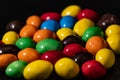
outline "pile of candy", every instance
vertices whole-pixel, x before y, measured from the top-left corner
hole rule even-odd
[[[115,61],[115,56],[119,54],[120,54],[120,26],[117,21],[118,21],[116,16],[112,14],[108,13],[105,14],[101,16],[98,13],[91,9],[81,9],[81,7],[77,5],[68,5],[61,13],[61,14],[57,12],[46,12],[44,13],[40,16],[36,15],[32,15],[28,17],[25,24],[21,22],[16,20],[11,22],[7,24],[6,29],[6,33],[2,36],[2,40],[0,40],[0,70],[5,72],[6,75],[12,78],[19,78],[23,77],[28,80],[40,80],[49,79],[49,78],[53,71],[59,76],[64,79],[72,79],[79,75],[81,72],[86,78],[91,79],[98,79],[106,75],[107,71],[108,70],[114,65]]]

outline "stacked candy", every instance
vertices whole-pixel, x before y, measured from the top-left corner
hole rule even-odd
[[[61,13],[62,14],[55,12],[49,12],[43,13],[40,17],[37,15],[33,15],[27,18],[26,22],[24,25],[22,22],[18,21],[13,21],[9,23],[6,27],[6,32],[3,36],[1,41],[0,42],[0,69],[5,72],[6,75],[13,78],[21,78],[23,77],[28,80],[40,80],[49,79],[49,78],[53,71],[59,76],[63,79],[73,79],[81,73],[87,78],[90,79],[97,79],[102,77],[106,75],[108,69],[109,69],[114,65],[115,61],[115,53],[116,55],[120,54],[120,27],[117,22],[117,18],[115,15],[107,13],[100,17],[98,13],[91,9],[81,9],[80,6],[76,5],[70,5],[65,8]]]

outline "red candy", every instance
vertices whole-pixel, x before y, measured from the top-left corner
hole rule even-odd
[[[106,70],[105,67],[104,67],[98,62],[94,60],[92,60],[85,62],[82,66],[82,73],[88,78],[97,79],[102,77],[106,74]]]
[[[66,45],[64,49],[63,48],[63,53],[69,57],[71,57],[75,56],[75,55],[80,53],[81,52],[85,51],[85,49],[80,45],[75,43],[71,43],[71,44]]]
[[[60,20],[61,16],[59,13],[55,12],[47,12],[43,14],[42,13],[41,17],[40,17],[43,21],[52,19],[58,21]]]
[[[60,51],[54,50],[50,50],[52,51],[48,51],[44,53],[41,57],[42,60],[45,60],[51,62],[53,64],[55,64],[60,58],[64,57],[63,53]]]
[[[79,20],[83,18],[88,18],[92,20],[93,21],[97,21],[98,17],[98,15],[94,10],[90,9],[84,9],[82,10],[78,13],[77,18]]]

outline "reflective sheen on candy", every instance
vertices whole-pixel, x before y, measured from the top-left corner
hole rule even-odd
[[[115,24],[111,24],[113,25],[108,26],[105,31],[107,37],[108,35],[108,38],[111,34],[112,35],[120,34],[120,25]]]
[[[72,43],[76,43],[81,45],[82,46],[86,45],[85,44],[80,37],[72,35],[68,36],[64,39],[62,41],[63,45],[65,46]]]
[[[90,38],[86,43],[85,47],[88,51],[89,52],[94,55],[98,52],[97,51],[103,48],[106,48],[107,47],[107,43],[102,37],[98,36],[94,36]]]
[[[97,21],[99,17],[98,13],[91,9],[87,8],[82,10],[78,13],[77,18],[79,20],[83,18],[88,18],[95,22]]]
[[[2,42],[6,44],[15,44],[16,41],[19,37],[18,33],[17,33],[14,31],[9,31],[5,33],[2,38]]]
[[[6,31],[14,31],[18,33],[19,33],[19,32],[24,25],[25,24],[21,21],[17,20],[14,20],[10,22],[6,25]]]
[[[97,52],[95,56],[95,60],[101,63],[104,67],[108,69],[112,67],[114,65],[115,61],[115,55],[113,51],[109,49],[105,48],[102,48],[104,49],[101,49]]]
[[[61,14],[56,12],[47,12],[43,13],[40,17],[43,21],[48,20],[52,20],[50,19],[57,21],[59,21],[61,17]]]
[[[6,75],[12,78],[22,78],[23,76],[23,71],[25,67],[27,64],[27,62],[19,60],[15,61],[9,64],[6,69],[5,72]]]
[[[91,27],[95,25],[93,21],[87,18],[81,18],[83,19],[78,20],[75,24],[73,28],[74,32],[81,37],[82,37],[82,36],[87,28]]]
[[[86,43],[89,39],[90,38],[93,36],[99,36],[104,38],[104,33],[101,28],[100,28],[96,26],[92,26],[94,27],[90,27],[86,29],[82,37],[82,41],[83,39]]]
[[[41,59],[44,60],[51,62],[53,65],[60,59],[64,57],[65,57],[65,56],[62,51],[55,50],[51,50],[49,51],[48,51],[41,55]]]
[[[9,54],[1,54],[0,57],[0,70],[5,70],[8,65],[12,62],[17,60],[17,56],[16,56],[13,54],[7,53]]]
[[[40,59],[40,55],[41,56],[35,49],[31,48],[26,48],[24,49],[20,51],[19,51],[17,56],[19,60],[22,60],[28,63],[29,63],[36,60]]]
[[[15,45],[20,49],[31,48],[35,48],[35,43],[31,38],[27,37],[21,37],[23,38],[19,38],[16,42]]]
[[[82,72],[86,78],[87,77],[89,79],[95,79],[95,80],[100,78],[106,75],[107,71],[103,65],[97,61],[95,60],[88,60],[90,61],[85,61],[87,62],[83,63],[82,68]]]
[[[105,13],[107,14],[103,14],[101,18],[100,17],[100,21],[99,19],[97,23],[96,22],[97,26],[98,26],[102,28],[104,31],[109,25],[114,24],[118,24],[118,19],[116,15],[109,13]]]
[[[61,18],[60,21],[60,27],[63,28],[71,28],[72,29],[76,21],[76,18],[75,18],[71,16],[65,16]]]
[[[26,21],[26,24],[29,24],[34,26],[39,27],[41,23],[41,20],[39,16],[37,15],[32,15],[28,17]]]
[[[60,28],[56,33],[58,37],[60,40],[61,41],[66,38],[66,37],[71,35],[75,35],[75,34],[72,29],[68,28]]]
[[[55,64],[55,72],[64,79],[71,79],[76,77],[79,73],[80,69],[78,64],[73,60],[69,58],[65,57],[66,58],[62,58],[58,60]]]
[[[107,38],[106,40],[109,46],[116,54],[120,54],[120,34],[114,34],[116,35],[112,35],[108,37]]]
[[[22,37],[28,37],[32,38],[34,34],[38,29],[34,26],[29,24],[26,24],[20,31],[19,35]]]
[[[62,13],[61,11],[61,16],[65,16],[69,15],[75,17],[76,17],[80,10],[81,10],[80,6],[76,5],[70,5],[63,9]]]
[[[54,20],[47,20],[45,21],[41,24],[40,29],[47,29],[52,31],[55,32],[59,29],[59,25],[58,22],[57,22]]]
[[[12,44],[7,44],[9,45],[0,45],[0,54],[4,54],[9,53],[17,55],[17,54],[20,50],[17,46]]]
[[[48,79],[48,78],[52,72],[53,70],[53,66],[50,62],[43,60],[36,60],[28,64],[25,68],[23,72],[23,75],[26,80],[44,80]]]
[[[41,29],[41,30],[36,31],[34,35],[33,36],[33,40],[37,43],[42,40],[48,38],[55,38],[53,37],[57,34],[55,34],[50,30],[45,29]]]
[[[62,50],[63,46],[62,43],[54,39],[48,38],[49,39],[45,39],[37,43],[36,48],[37,51],[41,54],[42,54],[47,51],[52,50]]]

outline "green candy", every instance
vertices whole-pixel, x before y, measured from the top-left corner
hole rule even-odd
[[[22,49],[29,48],[35,48],[35,43],[31,38],[27,37],[21,37],[23,38],[19,38],[16,42],[15,44],[18,48]]]
[[[92,27],[90,27],[86,29],[82,37],[82,40],[86,42],[87,42],[88,39],[93,36],[100,36],[104,38],[104,33],[100,27],[94,26]]]
[[[23,71],[25,67],[27,64],[27,62],[19,60],[15,61],[9,64],[6,69],[5,72],[6,75],[12,78],[22,78],[23,76]]]
[[[45,39],[37,43],[36,48],[37,51],[41,54],[42,54],[47,51],[52,50],[61,50],[63,47],[62,43],[56,40],[49,38],[50,39]]]

